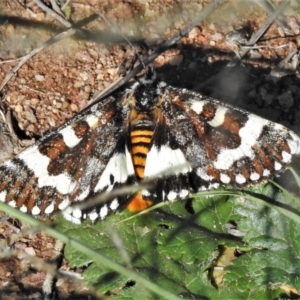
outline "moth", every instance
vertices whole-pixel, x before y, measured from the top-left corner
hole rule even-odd
[[[280,173],[291,162],[293,155],[300,155],[300,140],[297,135],[285,127],[198,93],[170,86],[148,74],[139,80],[121,88],[110,96],[78,114],[61,126],[46,134],[35,144],[26,149],[13,159],[6,162],[0,167],[0,200],[35,216],[42,215],[50,215],[62,209],[64,217],[75,223],[87,218],[93,221],[104,218],[110,213],[126,208],[133,212],[140,211],[159,202],[181,200],[188,198],[190,194],[224,185],[240,188],[258,183]],[[72,204],[103,192],[108,192],[116,188],[131,184],[136,185],[148,180],[152,181],[152,187],[131,194],[119,196],[107,202],[87,210],[67,208]]]

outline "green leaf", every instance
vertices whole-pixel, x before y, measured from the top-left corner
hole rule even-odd
[[[218,254],[218,244],[223,243],[237,246],[242,244],[239,238],[233,237],[227,233],[225,224],[229,221],[237,218],[226,196],[211,197],[203,196],[198,196],[192,203],[195,213],[189,213],[185,207],[185,202],[176,202],[150,212],[127,220],[128,213],[122,213],[108,217],[105,221],[94,224],[87,222],[80,225],[75,225],[65,221],[60,224],[59,229],[69,236],[83,242],[86,245],[117,262],[126,265],[139,273],[142,277],[146,278],[174,294],[190,298],[201,298],[206,295],[205,289],[211,290],[212,294],[216,293],[215,288],[211,285],[207,270]],[[91,261],[81,253],[68,245],[65,250],[65,255],[71,267],[77,267],[88,266],[83,274],[88,283],[98,287],[101,292],[114,291],[123,291],[118,295],[134,299],[134,295],[147,294],[147,299],[156,299],[152,293],[146,292],[142,286],[136,284],[129,288],[124,288],[130,279],[113,272],[105,267]],[[126,257],[130,258],[129,263]]]
[[[87,222],[80,225],[76,225],[63,221],[60,226],[60,230],[111,259],[137,272],[141,276],[180,297],[202,299],[268,299],[278,297],[282,294],[287,297],[279,288],[281,284],[299,288],[300,270],[298,260],[300,249],[300,224],[297,220],[297,211],[293,210],[294,217],[290,218],[288,213],[291,205],[298,206],[300,201],[295,205],[295,198],[284,191],[278,191],[271,184],[256,187],[244,192],[235,192],[223,190],[214,191],[215,196],[197,195],[190,206],[182,202],[175,202],[145,214],[128,218],[129,214],[125,212],[109,217],[105,221],[94,224]],[[116,273],[99,263],[95,263],[79,251],[67,246],[64,253],[71,267],[86,267],[83,275],[87,283],[94,285],[103,293],[110,291],[117,294],[116,299],[134,299],[138,298],[157,299],[157,296],[139,284],[132,283],[128,277]],[[247,254],[236,259],[226,270],[223,287],[216,289],[212,286],[208,271],[219,254],[218,249],[220,245],[243,249],[247,248]],[[229,222],[237,224],[237,229],[244,234],[243,238],[234,236],[227,232],[226,226]],[[274,206],[280,202],[281,209]],[[285,214],[281,214],[283,207]],[[236,196],[229,197],[225,194]],[[269,202],[264,205],[266,199]]]

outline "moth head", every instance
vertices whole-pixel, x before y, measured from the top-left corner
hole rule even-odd
[[[159,96],[157,93],[157,89],[156,86],[152,83],[150,84],[139,84],[137,88],[136,88],[134,92],[135,104],[135,108],[139,111],[149,111],[155,109],[157,105]]]

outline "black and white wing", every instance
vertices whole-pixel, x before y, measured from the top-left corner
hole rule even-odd
[[[79,210],[66,209],[71,203],[83,200],[99,191],[108,191],[117,186],[126,182],[129,176],[124,148],[125,136],[124,130],[127,120],[127,112],[121,105],[119,99],[109,97],[102,102],[93,106],[87,111],[80,113],[57,129],[45,135],[34,145],[26,149],[13,159],[0,166],[0,200],[8,203],[12,206],[36,216],[41,215],[49,215],[58,210],[64,210],[64,216],[74,222],[79,222],[83,218],[88,217],[93,220],[105,217],[109,212],[117,209],[120,204],[116,200],[92,211],[87,215]]]
[[[172,139],[169,143],[180,150],[190,165],[193,172],[191,186],[197,190],[203,190],[220,185],[229,185],[237,187],[254,184],[273,176],[284,170],[286,165],[291,162],[293,155],[300,155],[300,138],[294,133],[281,125],[267,120],[232,106],[228,106],[214,99],[183,89],[167,87],[164,97],[165,101],[172,104],[165,112],[166,123],[170,129]]]

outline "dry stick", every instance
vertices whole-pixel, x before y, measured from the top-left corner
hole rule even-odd
[[[52,6],[53,10],[65,19],[65,17],[63,13],[59,7],[56,2],[56,0],[50,0],[50,2]]]
[[[54,10],[51,9],[45,5],[39,0],[34,0],[35,3],[43,10],[49,14],[60,22],[65,26],[68,28],[72,27],[77,30],[80,35],[84,37],[86,36],[85,32],[81,29],[80,30],[80,26],[77,26],[74,24],[65,19],[64,15],[63,14],[60,10],[55,1],[56,0],[50,0]],[[59,13],[60,11],[61,13],[61,14]]]
[[[62,6],[61,10],[63,11],[68,5],[71,0],[67,0],[65,4]]]
[[[59,14],[55,11],[51,9],[44,4],[39,0],[34,0],[35,3],[44,11],[48,13],[60,22],[65,26],[68,28],[72,27],[73,25],[68,21],[61,15]],[[51,2],[52,4],[52,1]]]
[[[65,19],[64,15],[60,15],[64,13],[59,14],[59,12],[60,10],[55,1],[56,0],[50,0],[53,7],[55,9],[55,6],[56,4],[56,8],[59,10],[53,10],[51,9],[45,5],[39,0],[34,0],[35,3],[43,10],[49,14],[60,22],[65,26],[68,28],[70,28],[72,27],[77,30],[80,35],[84,37],[86,36],[86,33],[79,27],[81,26],[77,26],[74,24]],[[52,2],[54,2],[55,4],[54,6]]]
[[[12,117],[11,113],[12,114],[10,110],[9,109],[6,115],[5,121],[5,125],[6,124],[9,131],[9,134],[15,144],[19,143],[20,140],[19,139],[13,128]]]
[[[51,38],[43,44],[40,46],[36,48],[26,55],[19,59],[20,60],[18,64],[8,73],[2,82],[0,86],[0,92],[3,88],[12,77],[20,68],[22,65],[26,63],[29,59],[42,50],[47,47],[59,41],[75,34],[78,33],[78,29],[74,27],[72,27],[62,32]],[[99,17],[97,16],[99,15],[92,15],[92,16],[80,22],[81,26],[83,26],[94,20]]]
[[[143,60],[143,65],[141,63],[124,77],[119,79],[107,92],[107,90],[97,93],[93,96],[89,102],[88,106],[84,110],[84,111],[90,108],[94,103],[102,100],[110,95],[119,88],[126,83],[140,72],[144,67],[148,65],[152,62],[161,54],[176,43],[193,28],[198,25],[206,19],[218,6],[222,4],[226,0],[214,0],[201,12],[199,17],[193,21],[170,39],[164,43],[156,50],[153,53]]]
[[[274,13],[274,9],[268,1],[264,0],[255,0],[257,3],[259,5],[265,10],[268,15],[272,15]],[[275,21],[284,31],[286,33],[289,35],[293,35],[294,34],[291,30],[287,28],[283,21],[278,18]]]
[[[276,19],[279,16],[289,3],[291,1],[283,1],[277,8],[269,18],[261,27],[256,33],[251,36],[250,40],[246,43],[245,47],[250,46],[256,43],[264,34]],[[226,66],[227,67],[233,67],[240,61],[242,57],[246,55],[250,49],[248,48],[243,48],[243,49],[240,54],[235,56]]]
[[[276,67],[272,69],[270,73],[271,77],[276,77],[272,79],[274,80],[276,78],[280,79],[278,78],[285,76],[289,74],[293,74],[296,70],[299,64],[299,54],[300,54],[298,49],[295,49],[285,57]]]

